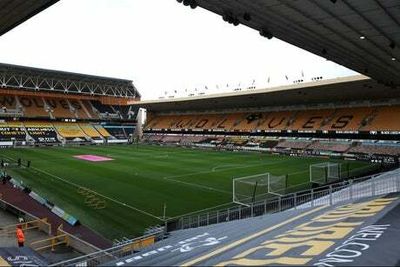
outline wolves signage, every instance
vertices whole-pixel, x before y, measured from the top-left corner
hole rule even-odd
[[[81,104],[77,101],[73,100],[68,100],[68,102],[64,99],[46,99],[46,102],[49,107],[53,109],[60,108],[62,108],[67,110],[71,109],[68,103],[69,102],[74,109],[82,109],[82,108]],[[43,111],[45,107],[45,103],[44,103],[42,98],[36,97],[29,97],[19,96],[19,103],[20,103],[22,107],[26,108],[35,107],[33,108],[43,109]],[[0,96],[0,104],[1,106],[12,107],[16,107],[17,103],[16,98],[13,96]]]

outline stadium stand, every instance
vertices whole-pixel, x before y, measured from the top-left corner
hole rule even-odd
[[[104,126],[104,128],[109,134],[117,139],[127,139],[128,137],[123,127],[119,126],[115,126],[111,125],[112,126]]]
[[[111,134],[101,125],[94,125],[95,129],[104,137],[106,138],[111,136]]]
[[[26,141],[26,133],[22,124],[23,123],[14,122],[10,122],[8,123],[0,123],[0,141],[14,141],[12,140],[19,141]]]
[[[368,123],[364,126],[362,126],[362,130],[371,131],[399,131],[400,127],[399,117],[400,113],[400,106],[390,106],[386,107],[383,107],[376,110],[369,118]]]
[[[34,142],[38,144],[52,144],[59,143],[56,130],[53,125],[53,124],[46,122],[25,122],[24,125],[29,137],[33,138]]]
[[[260,140],[260,145],[258,145],[262,148],[273,148],[278,145],[279,141],[277,140],[262,140],[261,142]]]
[[[180,141],[181,145],[186,146],[190,146],[194,144],[204,142],[202,141],[206,140],[206,137],[200,136],[182,136]]]
[[[86,124],[80,123],[79,126],[82,130],[85,135],[91,137],[89,138],[97,139],[101,139],[103,137],[96,129],[96,128],[89,124]]]
[[[396,124],[396,119],[400,114],[400,107],[379,107],[375,108],[367,107],[343,108],[333,109],[286,111],[263,113],[238,113],[215,115],[216,114],[204,115],[153,115],[144,129],[193,129],[222,130],[234,132],[236,131],[251,132],[257,130],[263,130],[267,131],[271,130],[314,131],[321,130],[330,131],[340,131],[355,132],[363,130],[368,131],[400,130],[400,125]],[[395,123],[390,122],[395,121]]]
[[[372,113],[373,109],[366,107],[364,108],[356,108],[338,109],[335,113],[331,121],[327,123],[328,124],[321,128],[324,130],[345,131],[359,131],[362,126],[366,123],[365,119]]]
[[[44,102],[45,100],[46,109],[49,109],[54,119],[55,118],[74,118],[75,116],[71,111],[72,107],[71,107],[69,102],[68,99],[45,99]]]
[[[95,101],[81,100],[73,98],[58,98],[44,97],[28,96],[6,95],[0,95],[0,117],[17,117],[41,119],[80,119],[84,120],[89,119],[100,120],[101,118],[106,119],[110,119],[135,120],[139,108],[133,108],[130,106],[118,106],[104,105],[99,101]],[[91,104],[95,102],[96,108]]]
[[[99,119],[98,111],[93,107],[90,101],[81,101],[82,105],[83,103],[82,107],[87,113],[91,119]]]
[[[284,140],[286,141],[282,141],[277,144],[276,148],[282,148],[299,149],[303,149],[303,150],[307,148],[311,145],[311,141],[306,141],[288,140]]]
[[[166,136],[163,136],[165,137],[161,140],[165,143],[180,143],[180,142],[182,138],[181,136],[175,136],[170,135]]]
[[[354,153],[368,154],[385,155],[400,156],[400,148],[399,144],[386,145],[376,144],[363,143],[352,147],[349,151],[349,152]]]
[[[48,105],[47,107],[43,98],[41,97],[16,96],[15,99],[16,100],[18,104],[17,104],[23,111],[24,117],[33,118],[38,118],[49,119],[50,117],[50,113],[51,109]]]
[[[333,142],[327,141],[318,141],[314,142],[306,148],[308,149],[320,151],[328,151],[339,152],[343,153],[349,150],[352,144],[350,143],[352,142],[338,141]]]
[[[84,132],[79,126],[78,124],[72,123],[66,123],[56,122],[58,123],[54,123],[54,125],[59,135],[68,140],[72,140],[77,138],[86,140],[87,135]]]

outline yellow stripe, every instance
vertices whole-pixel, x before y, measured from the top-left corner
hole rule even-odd
[[[267,233],[287,224],[299,219],[303,217],[318,211],[322,209],[326,208],[326,206],[322,206],[322,207],[317,208],[301,214],[295,217],[289,219],[285,221],[268,228],[265,229],[252,235],[236,241],[218,249],[208,254],[202,256],[198,258],[185,263],[180,266],[191,266],[208,259],[221,253],[240,245],[251,240]]]
[[[12,265],[9,265],[7,261],[5,261],[1,256],[0,259],[0,266],[5,267],[9,267]]]

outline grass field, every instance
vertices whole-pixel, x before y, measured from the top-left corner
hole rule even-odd
[[[33,148],[1,149],[0,154],[2,158],[21,158],[32,161],[32,168],[8,169],[10,174],[38,193],[76,217],[83,223],[111,240],[125,236],[141,235],[146,227],[161,223],[164,203],[167,207],[166,217],[173,217],[231,202],[232,198],[232,178],[268,172],[278,175],[289,174],[289,187],[309,181],[309,165],[327,161],[326,159],[290,157],[255,153],[215,151],[209,150],[198,150],[186,148],[162,147],[142,145],[138,146],[96,146],[53,148]],[[98,193],[98,198],[106,203],[104,209],[97,210],[85,203],[85,197],[78,187],[86,187]],[[86,154],[109,157],[114,160],[102,162],[92,162],[74,158],[73,156]],[[354,161],[350,163],[350,169],[358,169],[368,167],[368,163]]]

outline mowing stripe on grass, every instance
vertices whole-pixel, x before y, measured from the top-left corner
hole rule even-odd
[[[117,200],[104,195],[84,186],[81,186],[75,183],[64,179],[56,175],[50,173],[46,171],[39,169],[35,167],[31,167],[31,169],[33,169],[37,171],[57,179],[63,182],[79,189],[80,188],[84,188],[93,193],[105,199],[109,200],[113,202],[141,213],[161,221],[163,221],[163,219],[157,216],[145,211],[130,205]],[[15,160],[14,159],[7,156],[3,157],[7,158],[11,160]]]
[[[162,218],[159,217],[150,213],[135,207],[112,198],[109,197],[97,192],[89,188],[84,187],[72,182],[66,180],[56,175],[50,173],[46,171],[33,167],[30,167],[33,169],[40,172],[52,177],[53,177],[61,181],[71,185],[78,188],[84,188],[93,193],[97,195],[113,202],[141,213],[156,219],[163,221]]]

